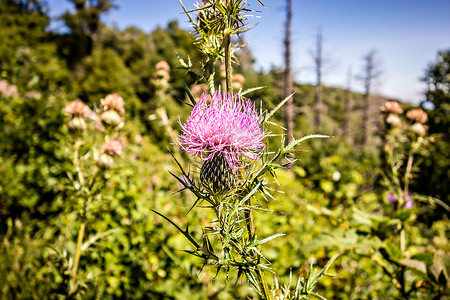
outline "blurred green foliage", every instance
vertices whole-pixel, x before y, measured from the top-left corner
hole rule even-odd
[[[171,148],[185,165],[195,165],[194,161],[174,148],[168,129],[150,116],[163,106],[175,135],[178,129],[178,115],[182,121],[190,112],[179,100],[185,100],[184,83],[191,87],[198,83],[195,75],[180,69],[176,53],[186,60],[188,55],[195,66],[203,58],[192,44],[191,35],[173,22],[148,34],[133,26],[123,30],[109,28],[100,21],[101,14],[111,8],[110,1],[98,1],[100,6],[91,14],[81,5],[63,17],[68,30],[62,33],[48,31],[49,18],[41,1],[0,0],[0,74],[2,82],[0,100],[0,299],[63,299],[69,276],[67,271],[76,247],[76,239],[80,221],[74,212],[77,202],[73,195],[73,139],[65,126],[68,120],[63,108],[77,96],[94,108],[107,93],[117,92],[125,99],[127,115],[123,132],[124,151],[115,168],[106,174],[107,183],[87,219],[85,241],[92,242],[81,255],[79,276],[86,286],[76,297],[107,299],[243,299],[257,296],[249,287],[234,280],[237,274],[216,274],[210,270],[201,270],[200,261],[181,252],[191,247],[180,234],[150,209],[162,211],[178,224],[186,225],[186,215],[194,199],[183,191],[168,171],[176,172],[176,166],[166,148]],[[336,88],[324,88],[324,100],[328,108],[322,132],[336,137],[305,144],[292,171],[281,171],[272,186],[284,193],[277,193],[277,202],[260,199],[261,204],[274,212],[258,212],[255,217],[259,237],[285,232],[288,237],[276,239],[266,245],[264,251],[281,278],[288,280],[290,274],[304,274],[312,263],[322,268],[335,253],[343,253],[329,270],[340,277],[325,279],[318,287],[321,294],[331,299],[384,299],[405,298],[400,276],[413,297],[428,299],[448,298],[449,247],[448,196],[449,149],[448,142],[449,50],[427,69],[426,79],[430,86],[426,99],[435,106],[427,111],[430,117],[429,132],[437,135],[426,151],[416,156],[417,163],[410,189],[425,198],[413,210],[395,209],[387,200],[388,188],[381,183],[382,174],[387,172],[386,157],[382,154],[385,132],[381,129],[379,113],[372,114],[373,132],[371,145],[365,149],[357,146],[360,122],[361,95],[354,94],[350,137],[342,137],[344,91]],[[262,85],[266,88],[252,92],[249,97],[262,102],[263,109],[273,108],[280,100],[280,71],[255,72],[249,52],[238,52],[242,64],[234,68],[245,77],[244,89]],[[295,136],[311,133],[313,86],[296,84],[294,100],[298,109]],[[157,62],[166,60],[170,67],[169,88],[162,99],[154,82]],[[189,212],[190,227],[199,225],[207,212]],[[403,223],[407,225],[406,251],[399,249],[399,233]],[[6,95],[4,82],[17,87],[17,93]],[[429,197],[439,198],[445,205],[431,204]],[[381,104],[384,99],[374,99],[373,106]],[[281,112],[275,119],[284,120]],[[280,143],[277,136],[271,142]],[[269,131],[278,133],[276,126]],[[191,233],[200,237],[201,231]]]

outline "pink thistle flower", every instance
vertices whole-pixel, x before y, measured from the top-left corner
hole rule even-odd
[[[81,100],[80,99],[76,99],[68,105],[66,106],[65,111],[69,114],[70,114],[72,118],[77,117],[79,117],[84,118],[88,116],[91,111],[89,107]]]
[[[426,113],[421,109],[420,108],[416,108],[411,110],[410,110],[406,113],[406,117],[409,119],[418,123],[424,124],[425,123],[428,121],[428,117]]]
[[[103,99],[101,99],[101,106],[103,111],[114,110],[120,114],[122,116],[125,112],[125,107],[124,109],[125,103],[123,99],[123,98],[116,93],[112,93],[114,94],[109,94]]]
[[[413,209],[414,207],[413,201],[411,200],[407,200],[404,207],[406,209]]]
[[[179,122],[182,128],[182,132],[177,143],[182,151],[187,152],[196,156],[200,156],[203,161],[210,161],[217,155],[224,157],[229,167],[233,170],[243,167],[241,161],[242,156],[254,161],[260,156],[265,146],[263,140],[267,134],[260,126],[261,122],[261,116],[257,113],[254,102],[233,94],[214,92],[211,97],[208,93],[203,93],[194,107],[190,116],[184,125]]]
[[[390,193],[388,196],[388,201],[391,205],[392,204],[397,202],[397,196],[394,194]]]
[[[166,61],[162,60],[163,61],[159,61],[156,65],[156,69],[158,70],[162,70],[168,73],[170,72],[170,67],[168,63]]]
[[[102,146],[101,151],[102,154],[105,153],[111,156],[120,156],[122,153],[122,147],[123,149],[122,143],[118,140],[117,139],[113,139],[108,141]]]

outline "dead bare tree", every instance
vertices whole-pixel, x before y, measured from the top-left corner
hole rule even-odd
[[[291,65],[291,35],[292,13],[292,0],[287,0],[286,13],[286,17],[285,38],[284,43],[285,49],[284,58],[285,66],[284,71],[283,98],[288,97],[293,91],[293,79]],[[293,98],[290,98],[285,105],[285,112],[287,135],[286,140],[287,144],[291,142],[293,137],[294,121],[294,107]]]
[[[368,54],[363,57],[365,63],[363,73],[364,73],[361,78],[364,86],[363,111],[362,130],[362,134],[361,145],[363,146],[367,145],[369,133],[369,115],[370,103],[371,89],[374,81],[380,76],[380,72],[378,64],[376,60],[376,50],[371,50]]]
[[[352,72],[351,67],[350,67],[347,74],[347,86],[345,91],[344,104],[344,125],[343,132],[344,138],[348,141],[349,141],[350,135],[350,117],[351,107],[352,93],[351,89],[352,79]]]
[[[323,102],[322,74],[323,70],[323,64],[322,45],[323,41],[322,30],[319,28],[316,38],[316,46],[314,58],[316,74],[315,100],[314,111],[315,109],[315,129],[321,126],[322,122]]]

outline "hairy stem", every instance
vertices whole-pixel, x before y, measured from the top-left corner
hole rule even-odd
[[[224,32],[224,39],[223,44],[224,42],[225,56],[225,61],[226,81],[226,90],[228,93],[232,93],[232,77],[231,56],[231,36],[230,32],[227,28]]]

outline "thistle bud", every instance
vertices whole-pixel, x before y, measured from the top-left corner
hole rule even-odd
[[[236,183],[237,175],[236,171],[232,170],[229,166],[224,156],[220,154],[216,154],[213,158],[204,162],[201,168],[200,173],[200,180],[205,187],[216,193],[225,192],[231,190],[235,187]]]
[[[399,116],[393,113],[390,113],[386,119],[386,123],[387,123],[393,126],[400,126],[401,124],[401,119],[398,117]]]
[[[415,123],[411,126],[411,130],[416,133],[416,134],[420,136],[424,136],[426,133],[426,128],[423,124],[419,123]]]
[[[96,163],[96,164],[99,168],[103,170],[107,170],[112,168],[114,164],[114,160],[112,156],[105,153],[101,154]]]
[[[67,125],[69,129],[72,133],[81,133],[85,131],[87,126],[85,121],[84,118],[80,117],[74,117],[69,121]]]
[[[157,70],[156,73],[156,77],[161,80],[168,81],[170,78],[169,72],[168,74],[165,70]]]
[[[104,112],[103,112],[100,117],[101,121],[106,125],[114,127],[118,126],[122,123],[122,119],[118,112],[114,110],[109,110]]]
[[[120,156],[122,153],[122,144],[119,140],[115,139],[114,140],[110,140],[103,145],[101,149],[99,158],[98,158],[96,163],[98,167],[104,170],[110,169],[113,167],[114,163],[114,156]]]

